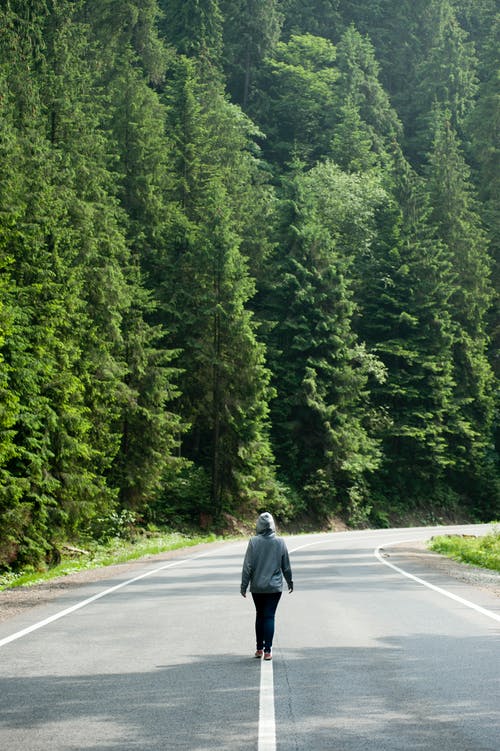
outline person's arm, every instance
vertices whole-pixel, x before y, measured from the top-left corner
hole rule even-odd
[[[292,576],[291,564],[290,563],[288,551],[285,543],[283,541],[283,548],[281,562],[281,568],[286,581],[288,586],[289,593],[292,593],[294,588]]]
[[[242,568],[241,582],[240,591],[242,596],[246,598],[246,592],[251,579],[252,573],[252,546],[251,541],[249,541],[246,552]]]

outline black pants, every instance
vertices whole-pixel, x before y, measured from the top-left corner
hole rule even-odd
[[[272,645],[275,627],[275,615],[278,604],[281,597],[281,592],[273,593],[252,593],[252,597],[254,601],[256,609],[256,620],[255,624],[256,638],[256,649],[262,649],[266,652],[270,652]]]

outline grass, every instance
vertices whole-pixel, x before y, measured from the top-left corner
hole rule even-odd
[[[430,549],[438,553],[443,554],[457,561],[492,570],[500,571],[500,528],[496,527],[491,534],[479,537],[442,536],[433,538],[429,545]]]
[[[189,536],[176,532],[160,532],[150,536],[140,536],[132,540],[126,540],[119,538],[115,538],[104,544],[99,545],[95,543],[86,548],[88,555],[82,553],[75,558],[75,554],[64,555],[60,563],[44,570],[36,570],[31,567],[15,573],[11,572],[0,575],[0,591],[18,586],[29,586],[80,571],[123,563],[143,557],[218,540],[215,535],[203,536]]]

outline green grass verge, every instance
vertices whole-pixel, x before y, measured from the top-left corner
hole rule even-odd
[[[429,548],[438,553],[443,554],[457,561],[496,571],[500,571],[500,529],[495,528],[493,532],[485,536],[475,538],[455,536],[445,536],[435,537],[429,544]]]
[[[15,573],[6,573],[0,576],[0,591],[10,588],[22,586],[29,586],[83,570],[98,568],[126,562],[147,556],[214,541],[221,539],[214,535],[204,536],[189,536],[176,532],[157,533],[153,536],[141,536],[129,541],[122,539],[114,539],[103,545],[93,544],[87,547],[88,555],[65,555],[59,564],[41,571],[31,568]]]

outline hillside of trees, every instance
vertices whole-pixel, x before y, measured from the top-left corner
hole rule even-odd
[[[500,516],[498,444],[500,177],[500,14],[495,0],[184,0],[0,0],[0,568],[38,565],[64,540],[105,537],[124,516],[144,525],[218,524],[224,514],[246,520],[265,507],[282,521],[338,515],[350,525],[387,525],[410,514],[489,521]]]

